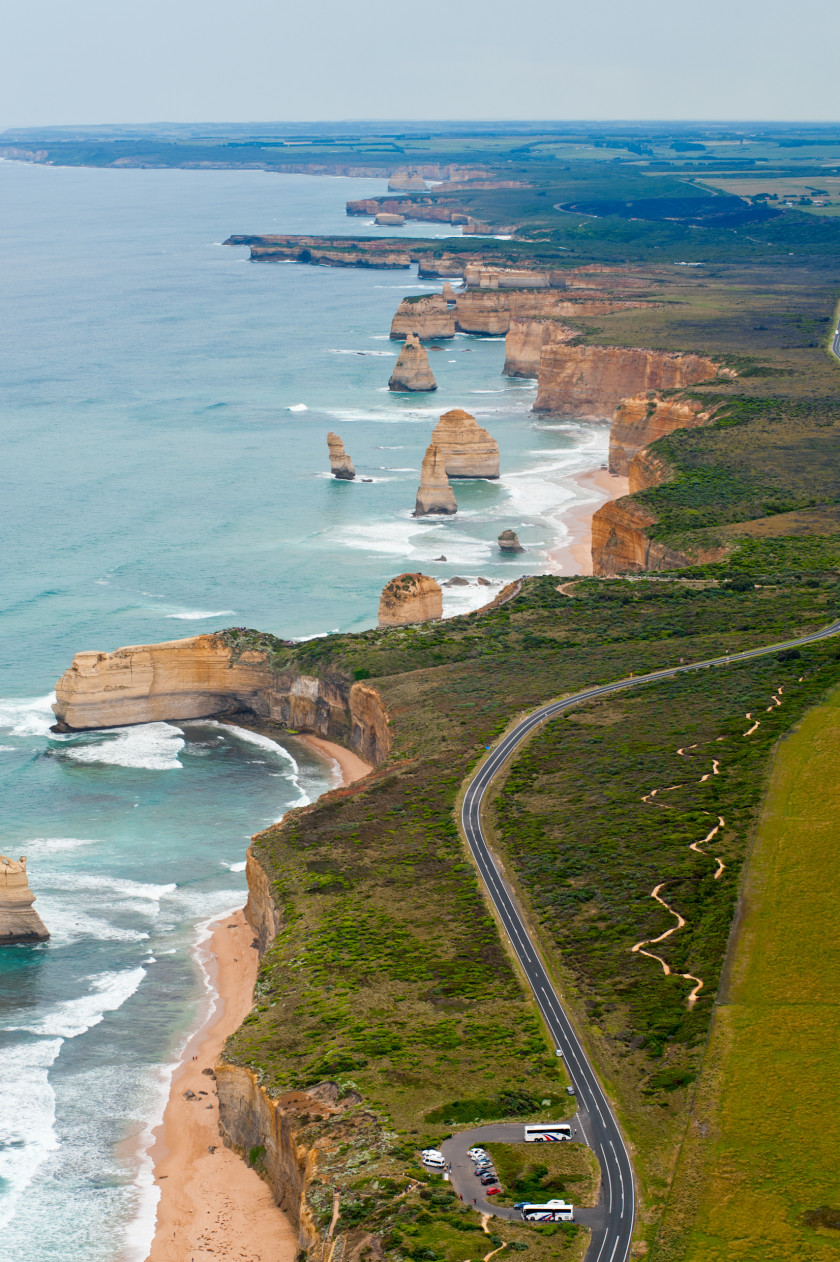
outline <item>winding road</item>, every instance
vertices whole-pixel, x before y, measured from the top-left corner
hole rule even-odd
[[[558,1051],[562,1054],[580,1108],[573,1122],[593,1150],[602,1170],[600,1201],[595,1209],[576,1209],[575,1220],[591,1228],[592,1235],[585,1262],[627,1262],[634,1225],[635,1199],[632,1165],[617,1120],[580,1041],[562,1005],[562,997],[551,980],[529,932],[523,912],[490,852],[482,827],[481,812],[485,793],[519,745],[540,725],[575,705],[620,691],[684,674],[765,656],[787,648],[801,647],[840,633],[840,620],[821,630],[796,639],[689,664],[675,666],[589,688],[543,706],[519,722],[486,757],[467,788],[462,805],[461,820],[470,851],[530,985]],[[476,1196],[476,1209],[509,1217],[513,1212],[495,1208],[484,1197],[478,1205],[480,1187],[466,1158],[466,1148],[483,1135],[491,1139],[489,1132],[504,1131],[506,1138],[522,1137],[522,1126],[507,1125],[460,1133],[444,1143],[444,1153],[452,1163],[451,1180],[467,1204]]]

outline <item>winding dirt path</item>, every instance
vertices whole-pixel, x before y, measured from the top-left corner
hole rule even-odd
[[[643,955],[658,962],[666,976],[672,975],[672,969],[662,957],[643,948],[662,942],[686,926],[687,920],[660,896],[660,891],[667,882],[662,880],[651,892],[650,896],[675,917],[677,923],[655,938],[638,942],[631,948],[631,952]],[[713,857],[717,866],[714,875],[715,880],[719,880],[727,866],[719,856],[707,856],[704,849],[725,826],[725,818],[718,814],[718,822],[703,839],[691,843],[689,849],[706,857]],[[685,786],[673,785],[662,789],[655,788],[641,798],[641,802],[667,809],[674,809],[664,803],[654,800],[659,793],[670,792]],[[689,973],[679,973],[678,976],[695,983],[687,999],[689,1007],[693,1006],[704,985],[703,980]],[[783,686],[778,686],[771,697],[771,704],[765,712],[770,712],[782,704]],[[697,783],[702,784],[720,773],[720,760],[712,759],[712,771],[703,774]],[[751,711],[744,716],[753,724],[742,736],[750,737],[760,725],[760,720],[753,720]],[[686,757],[690,751],[699,748],[696,743],[676,750],[677,756]],[[717,737],[718,742],[726,737]]]

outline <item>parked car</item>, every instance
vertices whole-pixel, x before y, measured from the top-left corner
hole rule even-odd
[[[501,1188],[498,1186],[491,1186],[486,1189],[486,1195],[495,1195],[501,1193]]]
[[[498,1183],[498,1177],[494,1174],[481,1175],[480,1182],[485,1186]]]
[[[473,1147],[468,1152],[468,1156],[472,1159],[486,1158],[488,1154],[482,1147]]]
[[[571,1096],[575,1096],[576,1092],[574,1087],[570,1085],[566,1089],[566,1093]]]

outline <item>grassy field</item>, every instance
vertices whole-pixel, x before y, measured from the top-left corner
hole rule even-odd
[[[716,1013],[707,1066],[702,1077],[668,1211],[652,1257],[661,1262],[825,1262],[840,1256],[840,940],[837,933],[837,891],[840,881],[840,692],[834,692],[825,704],[810,712],[779,748],[750,863],[743,912],[726,989]]]

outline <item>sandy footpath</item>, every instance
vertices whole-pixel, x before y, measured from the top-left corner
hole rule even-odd
[[[189,1043],[173,1078],[162,1124],[155,1130],[151,1154],[154,1182],[160,1189],[155,1234],[147,1262],[293,1262],[297,1249],[297,1232],[275,1203],[269,1187],[238,1157],[223,1145],[218,1132],[219,1113],[214,1079],[203,1070],[212,1069],[228,1037],[250,1011],[260,957],[253,945],[254,933],[241,910],[213,924],[211,936],[198,950],[216,996],[213,1011]],[[372,769],[356,755],[331,742],[311,735],[295,737],[340,766],[345,786],[363,777]]]
[[[586,495],[585,499],[564,507],[558,516],[568,528],[569,534],[564,543],[549,551],[548,555],[554,572],[565,575],[592,573],[591,545],[591,527],[593,514],[606,502],[627,494],[628,478],[611,474],[605,469],[597,469],[577,475],[572,480]]]

